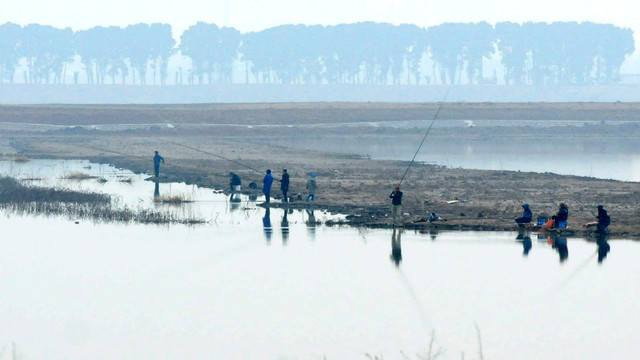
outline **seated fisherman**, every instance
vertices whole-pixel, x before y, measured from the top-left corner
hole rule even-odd
[[[530,223],[532,220],[532,212],[530,209],[529,204],[524,204],[522,205],[523,209],[524,209],[522,217],[516,218],[515,221],[517,224],[521,224]]]
[[[554,227],[559,227],[560,222],[567,222],[569,214],[569,211],[567,206],[565,203],[561,202],[559,208],[559,210],[557,214],[552,216],[552,218],[554,221]]]
[[[440,221],[447,221],[447,220],[435,214],[437,213],[433,212],[432,212],[428,219],[429,222]]]

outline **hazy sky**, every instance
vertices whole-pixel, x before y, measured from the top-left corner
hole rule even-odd
[[[49,24],[58,27],[71,27],[75,30],[88,28],[98,25],[125,25],[142,22],[147,23],[158,22],[169,23],[173,26],[176,39],[189,26],[201,21],[234,27],[243,32],[259,30],[282,24],[321,24],[326,25],[364,21],[389,22],[394,24],[409,23],[425,27],[446,22],[475,22],[485,20],[491,23],[502,21],[588,21],[610,23],[620,26],[629,27],[640,33],[640,0],[527,0],[494,0],[488,1],[466,0],[442,0],[438,1],[418,0],[388,0],[384,1],[346,0],[184,0],[177,1],[142,0],[0,0],[0,23],[12,22],[24,25],[31,23]]]

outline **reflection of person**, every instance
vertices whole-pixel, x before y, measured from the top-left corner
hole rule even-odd
[[[402,205],[401,204],[403,194],[400,190],[400,186],[395,186],[393,192],[389,196],[392,200],[392,218],[394,228],[397,224],[397,219],[400,219],[400,223],[402,224],[402,216],[401,209]]]
[[[163,157],[159,155],[158,151],[155,151],[155,154],[153,158],[154,166],[154,173],[156,178],[159,177],[159,170],[160,162],[165,163],[165,161]]]
[[[290,180],[290,177],[286,169],[283,169],[282,177],[281,181],[281,185],[280,187],[283,194],[283,200],[284,202],[288,202],[288,192]]]
[[[598,248],[597,253],[598,251],[598,262],[601,263],[606,257],[610,250],[610,246],[607,241],[607,238],[605,233],[599,233],[596,241]]]
[[[552,247],[555,248],[559,255],[559,258],[560,262],[564,262],[568,257],[568,252],[567,239],[564,237],[557,236],[553,238],[553,240]]]
[[[431,240],[435,240],[437,238],[438,232],[437,230],[429,230],[429,233]]]
[[[527,205],[526,203],[521,206],[524,208],[522,217],[516,218],[515,220],[518,225],[523,224],[530,223],[532,220],[532,212],[528,203]]]
[[[159,182],[155,182],[154,191],[154,198],[156,198],[160,196],[159,189]]]
[[[522,241],[523,249],[523,255],[527,257],[532,247],[532,242],[529,233],[524,231],[519,231],[517,236],[516,239],[518,241]]]
[[[316,221],[314,210],[309,210],[307,209],[306,211],[308,218],[306,222],[309,234],[311,235],[312,239],[315,237]]]
[[[554,221],[554,227],[559,227],[559,223],[561,222],[565,222],[568,220],[569,212],[567,205],[565,203],[561,202],[559,205],[559,210],[557,214],[552,216],[552,218]]]
[[[317,188],[316,175],[316,173],[312,173],[310,178],[309,178],[307,182],[306,187],[308,191],[308,195],[306,199],[306,201],[314,201],[315,197],[315,192]]]
[[[262,190],[265,195],[265,201],[266,203],[270,203],[270,194],[271,188],[273,181],[274,180],[270,169],[268,169],[264,178],[263,179],[263,188]]]
[[[268,205],[265,209],[265,214],[262,220],[263,221],[263,225],[265,236],[267,241],[270,241],[271,239],[272,234],[273,230],[271,223],[270,216],[270,208]]]
[[[281,227],[283,244],[285,244],[288,239],[289,233],[289,222],[287,216],[287,209],[282,209],[284,210],[282,219],[281,223]]]
[[[401,230],[397,230],[395,227],[392,232],[392,242],[391,240],[392,249],[390,257],[393,262],[394,262],[396,266],[400,266],[399,265],[402,260],[401,243]]]

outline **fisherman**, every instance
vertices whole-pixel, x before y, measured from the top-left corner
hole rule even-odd
[[[560,222],[567,222],[569,214],[568,206],[564,203],[562,201],[559,205],[559,210],[557,214],[552,216],[552,218],[554,221],[554,227],[559,227]]]
[[[603,204],[598,206],[597,225],[597,232],[605,234],[610,223],[610,217],[607,213],[607,211],[603,208]]]
[[[603,207],[603,205],[599,205],[597,209],[598,209],[597,221],[591,222],[584,225],[586,227],[596,226],[596,232],[602,234],[606,234],[608,225],[610,224],[610,218],[606,211]]]
[[[435,214],[437,213],[433,212],[432,212],[428,219],[429,222],[442,221],[447,221],[447,220]]]
[[[516,218],[515,221],[517,224],[521,225],[532,222],[532,212],[529,207],[529,204],[524,204],[522,205],[523,209],[524,209],[522,217]]]
[[[265,203],[269,204],[270,202],[270,194],[271,188],[273,181],[274,180],[270,169],[268,169],[264,178],[263,179],[263,188],[262,190],[265,195]]]
[[[312,173],[310,178],[309,178],[307,182],[306,187],[309,192],[306,201],[314,201],[315,197],[315,192],[317,188],[316,175],[316,173]]]
[[[235,196],[236,194],[240,194],[241,190],[241,180],[240,178],[236,173],[230,172],[230,186],[231,192],[230,201],[235,201],[240,202],[240,200],[239,196]]]
[[[290,179],[287,169],[283,169],[282,177],[281,181],[281,185],[280,187],[283,194],[284,203],[289,202],[288,195],[288,194]]]
[[[165,163],[165,161],[163,157],[159,155],[158,151],[155,151],[155,154],[153,158],[154,166],[154,173],[156,178],[160,177],[159,176],[159,170],[160,162]]]
[[[393,192],[389,196],[392,200],[392,212],[393,226],[395,227],[397,224],[397,219],[399,218],[402,225],[401,201],[403,193],[400,190],[399,185],[395,185]]]
[[[236,189],[236,186],[241,186],[241,180],[239,176],[235,173],[234,172],[230,172],[230,189],[233,193],[234,190],[239,190],[241,189]]]

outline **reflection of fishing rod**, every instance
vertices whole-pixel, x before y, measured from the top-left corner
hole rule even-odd
[[[576,277],[580,272],[582,272],[590,262],[597,254],[597,251],[594,253],[577,266],[575,270],[570,274],[561,282],[555,286],[549,291],[556,291],[563,287]]]
[[[407,290],[415,305],[419,313],[421,321],[426,331],[430,329],[430,322],[414,289],[411,283],[404,272],[403,273],[400,269],[399,273],[400,277],[403,281]]]
[[[421,142],[403,175],[400,180],[398,184],[399,187],[407,174],[409,170],[409,169],[414,162],[416,157],[424,143],[443,105],[446,99],[450,89],[450,87],[448,87],[446,92],[442,100],[439,105],[435,114]]]

